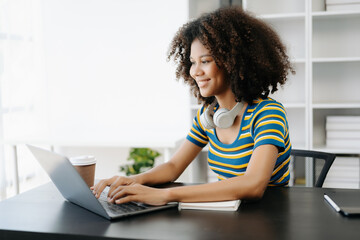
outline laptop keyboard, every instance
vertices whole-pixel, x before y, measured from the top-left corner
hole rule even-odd
[[[101,197],[100,195],[99,201],[104,208],[114,214],[118,214],[129,213],[138,211],[143,210],[148,208],[149,206],[145,204],[133,202],[130,202],[122,204],[115,204],[107,202],[107,192],[102,192]]]

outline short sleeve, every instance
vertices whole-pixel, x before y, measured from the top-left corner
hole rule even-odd
[[[285,137],[288,131],[288,127],[285,110],[281,104],[277,103],[273,103],[266,105],[257,112],[252,123],[252,133],[254,141],[254,149],[261,145],[269,144],[277,146],[279,150],[279,152],[283,152],[285,149]]]
[[[198,146],[203,148],[204,147],[206,146],[209,140],[208,141],[208,137],[204,128],[201,124],[199,118],[200,120],[200,116],[204,110],[204,107],[202,107],[202,108],[198,110],[196,116],[194,117],[192,126],[186,138],[191,142]]]

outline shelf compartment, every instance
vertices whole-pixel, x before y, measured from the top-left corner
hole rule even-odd
[[[258,15],[277,14],[287,14],[291,13],[292,14],[305,13],[305,1],[303,0],[274,0],[270,1],[266,0],[244,0],[243,2],[246,9],[247,10],[253,12]]]
[[[286,19],[272,18],[268,18],[263,20],[268,23],[278,34],[286,47],[289,55],[291,59],[294,59],[298,61],[306,60],[305,45],[305,18],[294,18]]]
[[[315,18],[313,22],[312,47],[312,57],[316,59],[319,58],[356,58],[356,59],[360,57],[360,46],[359,42],[360,38],[360,15],[356,15],[350,18],[348,15],[340,15],[336,18],[331,14],[332,18]]]
[[[314,63],[313,66],[313,91],[312,89],[313,104],[342,104],[346,105],[351,104],[360,104],[360,98],[359,89],[354,86],[358,86],[359,82],[360,70],[360,62],[327,62],[325,63]]]
[[[322,150],[337,153],[354,153],[356,152],[360,153],[360,148],[355,149],[353,148],[330,148],[326,147],[326,116],[360,116],[360,108],[350,109],[336,108],[331,109],[313,109],[313,147],[319,150],[322,149]]]

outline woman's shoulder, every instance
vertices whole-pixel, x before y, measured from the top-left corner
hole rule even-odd
[[[279,102],[269,97],[265,97],[267,98],[259,98],[253,101],[253,103],[248,107],[248,111],[252,111],[252,117],[260,116],[270,114],[277,114],[286,115],[286,112],[284,106]]]
[[[254,112],[264,108],[266,107],[273,106],[275,107],[276,106],[282,109],[285,109],[283,105],[283,104],[272,98],[268,97],[263,97],[265,98],[261,98],[255,99],[251,105],[249,105],[249,109],[250,108],[254,109]]]

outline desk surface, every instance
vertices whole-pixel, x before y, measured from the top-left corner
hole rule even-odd
[[[51,182],[42,186],[1,202],[0,203],[0,239],[117,239],[252,239],[350,239],[360,239],[360,218],[346,218],[336,212],[324,201],[323,193],[335,192],[340,193],[353,192],[360,200],[360,190],[334,189],[308,188],[268,188],[262,200],[255,202],[242,202],[237,212],[219,212],[184,210],[180,212],[176,209],[169,209],[143,215],[134,216],[111,222],[103,218],[64,200]]]

